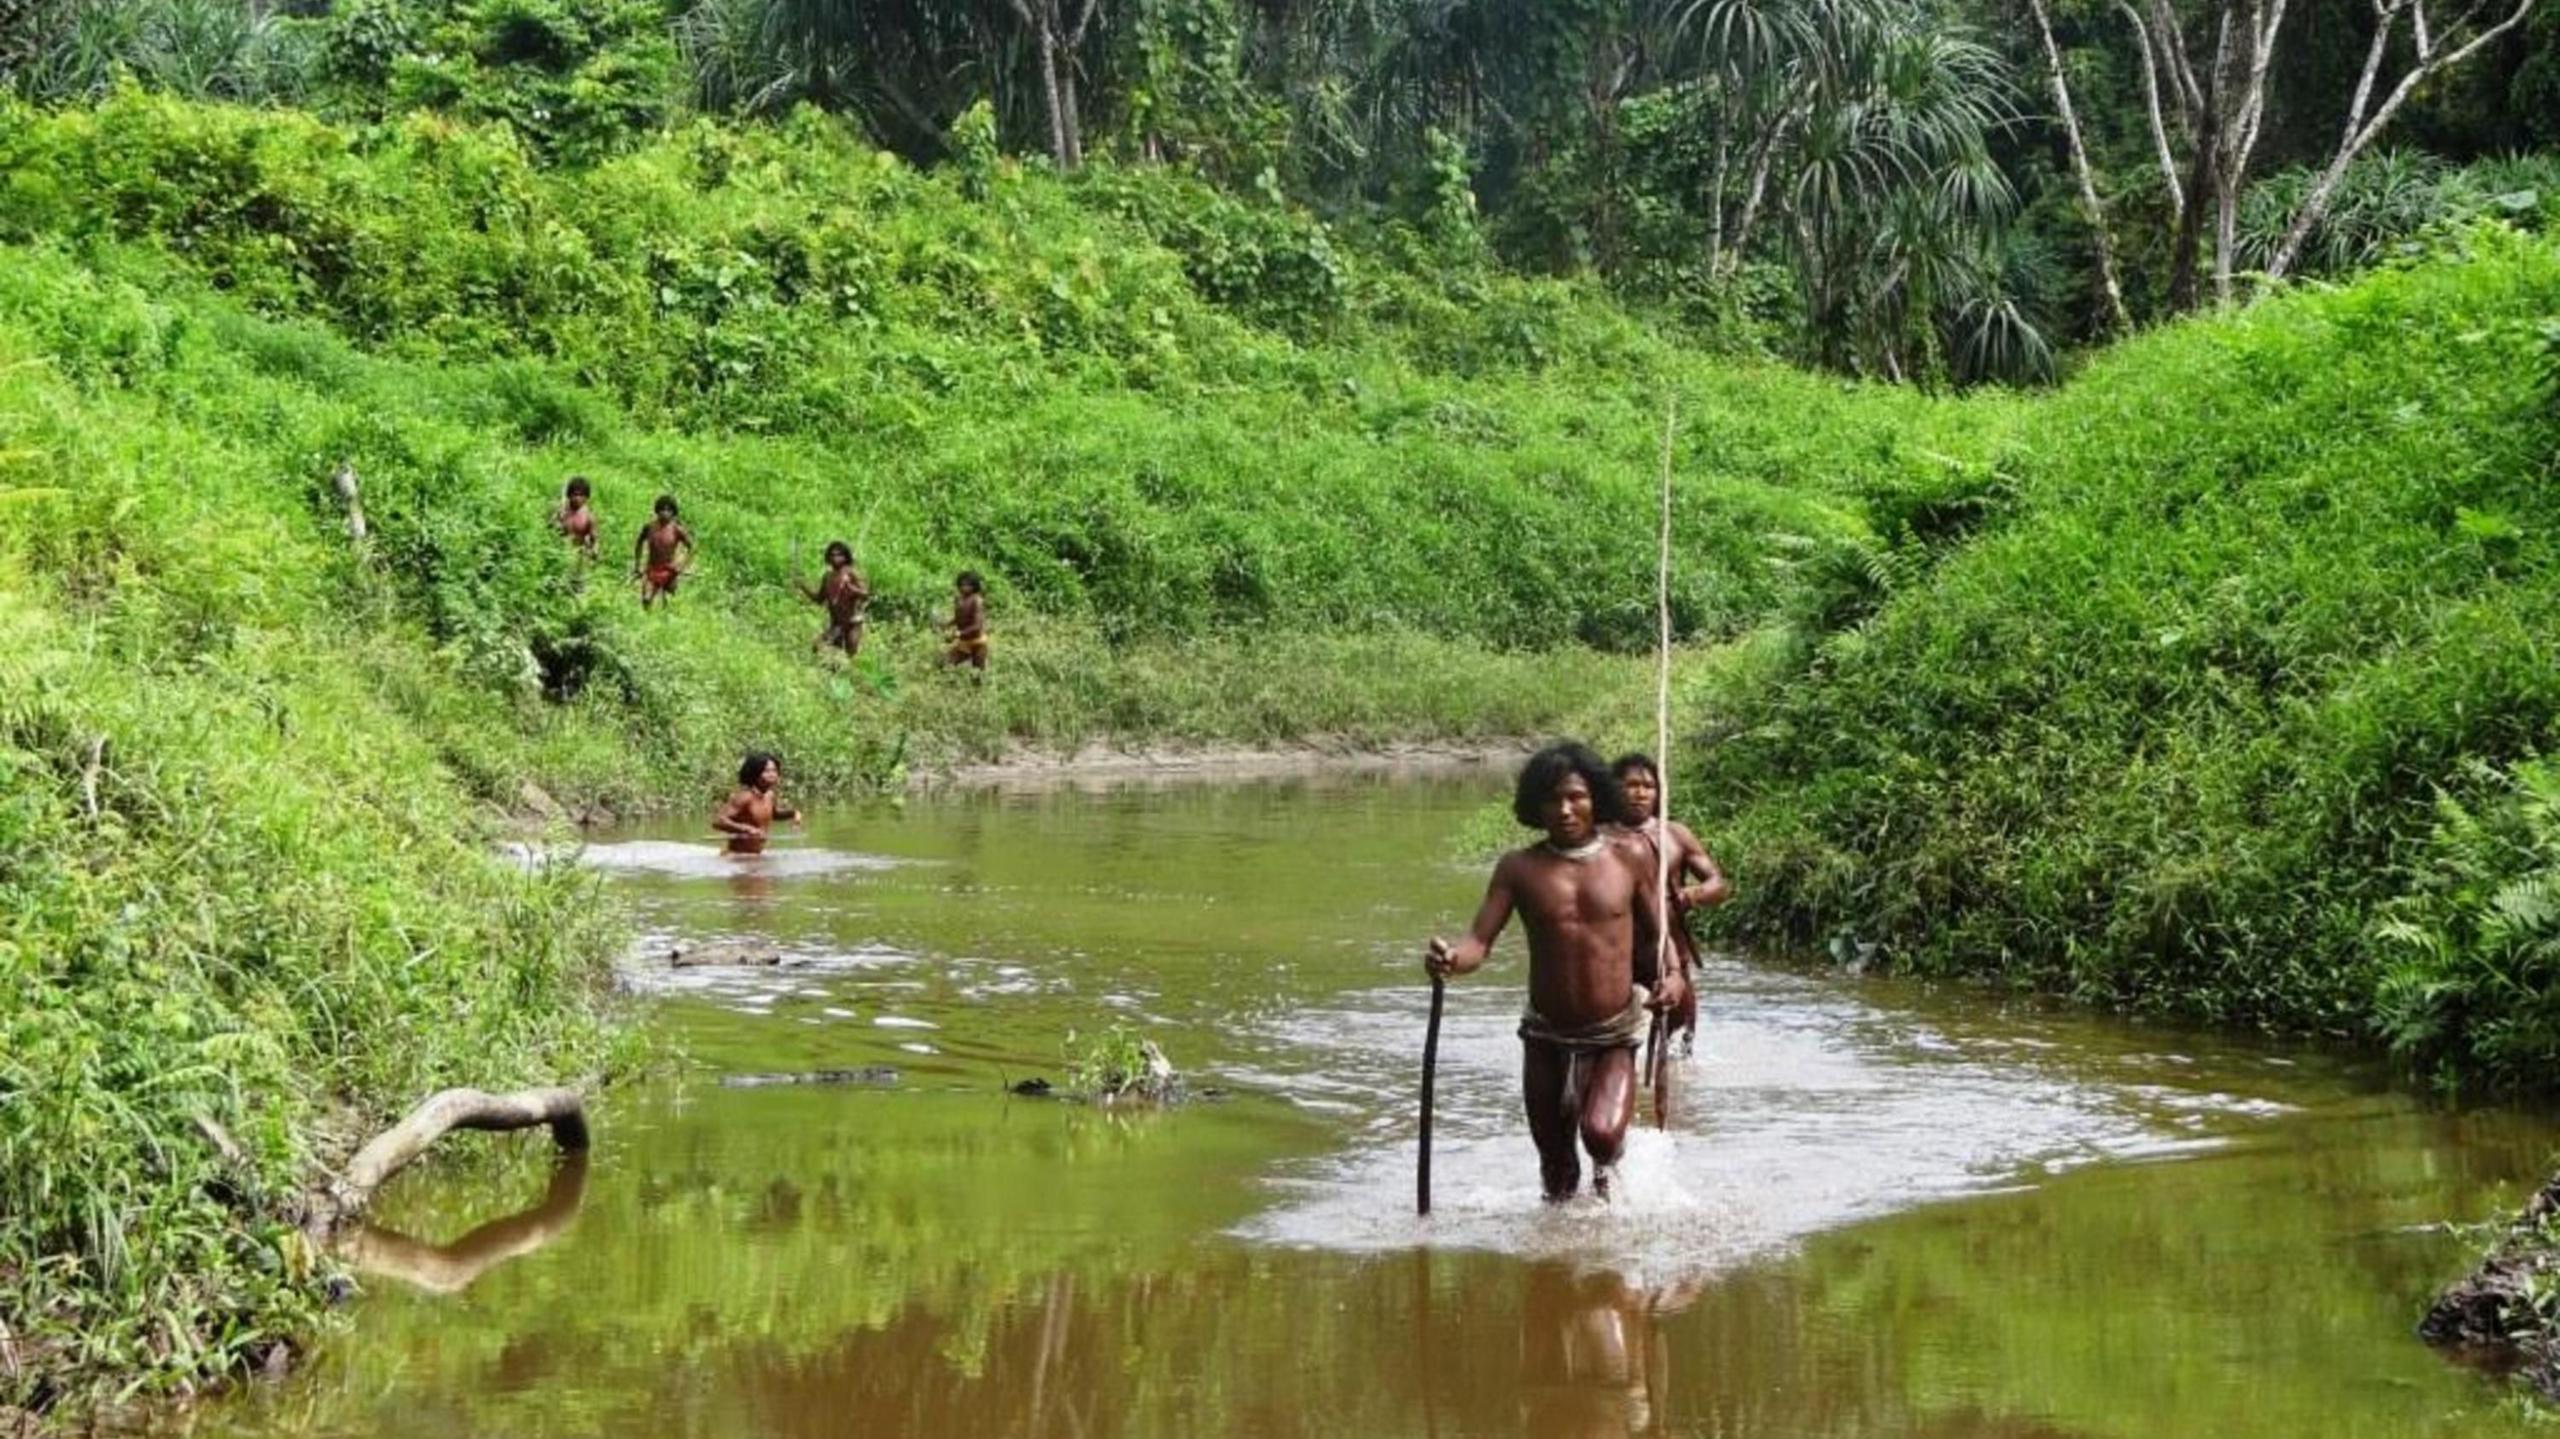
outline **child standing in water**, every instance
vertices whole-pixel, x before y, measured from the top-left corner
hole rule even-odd
[[[644,610],[672,594],[694,555],[694,541],[688,530],[678,521],[678,507],[673,495],[661,494],[653,504],[654,519],[642,526],[635,544],[634,575],[640,582]]]
[[[738,772],[738,787],[712,819],[713,828],[728,837],[726,851],[733,855],[753,855],[762,853],[776,819],[798,823],[800,813],[777,799],[782,770],[777,756],[764,752],[750,752],[744,757]]]
[[[597,518],[591,507],[591,483],[583,476],[572,476],[564,488],[562,504],[553,514],[551,522],[555,530],[565,537],[585,559],[594,560],[598,546]]]
[[[974,570],[966,570],[956,576],[954,608],[947,627],[952,637],[944,657],[945,665],[967,665],[982,676],[987,667],[989,648],[986,627],[982,579]]]
[[[821,650],[833,644],[850,658],[857,656],[863,639],[870,591],[847,543],[837,539],[826,546],[824,556],[827,569],[816,588],[798,586],[805,598],[826,608],[827,620],[812,648]]]

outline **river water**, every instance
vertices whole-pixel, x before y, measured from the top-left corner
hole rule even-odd
[[[2526,1425],[2500,1385],[2446,1364],[2409,1336],[2427,1294],[2462,1268],[2468,1245],[2438,1221],[2484,1217],[2522,1196],[2560,1145],[2560,1125],[2513,1110],[2444,1111],[2392,1092],[2372,1072],[2316,1052],[2126,1024],[1987,995],[1716,961],[1698,1053],[1677,1065],[1670,1125],[1637,1135],[1619,1204],[1543,1208],[1516,1100],[1521,952],[1510,936],[1485,973],[1453,986],[1442,1054],[1434,1217],[1411,1214],[1422,937],[1464,924],[1484,875],[1450,841],[1503,783],[1483,775],[975,794],[827,814],[758,862],[723,860],[692,824],[618,834],[585,855],[665,945],[734,938],[779,948],[776,968],[634,968],[649,1017],[685,1056],[676,1077],[606,1095],[591,1158],[557,1165],[538,1135],[510,1138],[406,1175],[382,1196],[351,1321],[296,1378],[192,1415],[199,1433],[375,1435],[1485,1435],[1942,1436],[2497,1435]],[[1208,1098],[1168,1112],[1118,1113],[1006,1094],[1007,1081],[1063,1076],[1062,1041],[1121,1023],[1153,1036]],[[894,1083],[729,1087],[722,1075],[894,1066]]]

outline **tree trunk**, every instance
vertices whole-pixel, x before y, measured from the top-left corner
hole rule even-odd
[[[2062,57],[2043,0],[2029,0],[2047,61],[2050,86],[2063,127],[2082,202],[2092,233],[2108,323],[2118,331],[2130,329],[2131,322],[2125,307],[2104,208],[2095,183],[2067,83]]]
[[[1720,126],[1708,200],[1708,273],[1711,278],[1724,273],[1723,255],[1725,242],[1725,204],[1724,191],[1728,176],[1730,149],[1729,139]]]
[[[1062,139],[1065,169],[1071,172],[1081,168],[1083,161],[1080,115],[1074,57],[1071,52],[1065,56],[1058,79],[1059,106],[1063,121]]]
[[[2141,64],[2147,115],[2157,160],[2171,207],[2173,224],[2183,219],[2184,196],[2182,191],[2160,97],[2161,87],[2152,34],[2137,11],[2125,0],[2117,0],[2118,7],[2134,28]]]
[[[2431,75],[2458,65],[2527,19],[2536,0],[2519,0],[2507,17],[2448,53],[2441,48],[2445,37],[2426,33],[2423,9],[2414,9],[2416,62],[2367,118],[2366,111],[2377,74],[2388,51],[2401,5],[2384,5],[2335,152],[2301,203],[2266,270],[2270,280],[2284,277],[2298,260],[2309,234],[2325,216],[2337,189],[2354,160],[2375,140],[2418,86]]]
[[[2250,0],[2242,28],[2244,84],[2224,133],[2226,144],[2217,168],[2217,217],[2216,284],[2218,302],[2227,305],[2232,299],[2231,283],[2236,267],[2236,211],[2250,168],[2265,112],[2270,71],[2288,0]]]
[[[2213,109],[2207,105],[2200,117],[2200,126],[2186,179],[2172,251],[2171,272],[2168,289],[2170,310],[2184,313],[2195,309],[2201,300],[2200,285],[2201,232],[2208,199],[2215,189],[2214,168],[2217,129]]]
[[[1761,214],[1773,161],[1784,129],[1792,122],[1792,115],[1781,114],[1756,142],[1743,205],[1734,225],[1727,252],[1729,267],[1738,266],[1747,249]]]
[[[1046,111],[1049,124],[1053,161],[1062,172],[1070,168],[1065,112],[1061,92],[1055,35],[1043,22],[1038,31],[1039,66]]]
[[[2227,306],[2233,298],[2232,284],[2235,271],[2236,215],[2240,192],[2237,176],[2227,169],[2217,166],[2214,179],[2215,226],[2214,290],[2217,304]]]

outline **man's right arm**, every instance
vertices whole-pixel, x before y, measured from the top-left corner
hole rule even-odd
[[[741,793],[732,796],[715,816],[712,822],[713,828],[720,833],[742,836],[753,836],[762,832],[743,817],[750,808],[745,794]]]
[[[1435,936],[1426,947],[1425,972],[1438,979],[1472,972],[1481,967],[1515,907],[1512,858],[1506,856],[1495,868],[1486,894],[1466,935],[1454,943]]]

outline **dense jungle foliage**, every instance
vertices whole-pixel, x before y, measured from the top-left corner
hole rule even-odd
[[[2548,753],[2560,733],[2560,564],[2560,253],[2492,227],[2446,258],[2129,343],[2100,360],[1999,453],[1998,520],[1932,570],[1885,569],[1874,611],[1826,634],[1788,639],[1762,669],[1704,699],[1715,741],[1697,750],[1690,784],[1749,877],[1735,906],[1740,930],[1932,973],[1981,974],[2131,1008],[2376,1039],[2440,1074],[2543,1084],[2560,1055],[2560,850]]]
[[[2486,207],[2532,210],[2560,177],[2541,153],[2560,142],[2560,10],[2528,0],[2493,0],[2434,15],[2406,0],[2165,0],[2140,6],[2063,0],[888,0],[0,0],[0,85],[35,101],[94,101],[128,80],[182,96],[305,109],[359,127],[422,111],[507,122],[543,162],[576,168],[643,147],[690,115],[779,118],[802,104],[847,117],[881,147],[921,166],[1040,154],[1061,170],[1172,167],[1238,194],[1285,198],[1356,234],[1424,235],[1523,273],[1588,276],[1719,337],[1855,373],[1924,380],[2043,379],[2068,350],[2247,287],[2253,276],[2332,272]]]

